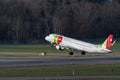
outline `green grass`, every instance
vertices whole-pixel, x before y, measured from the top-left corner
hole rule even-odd
[[[47,45],[0,45],[0,52],[38,52],[47,51],[45,50],[50,51],[50,48],[49,47],[51,46]]]
[[[53,47],[49,46],[51,45],[0,45],[0,52],[38,52],[36,53],[41,52],[52,52],[56,53],[57,52],[62,52],[55,49],[57,48]],[[63,52],[65,52],[64,50]]]
[[[49,46],[51,45],[0,45],[0,52],[56,52],[54,53],[59,52],[62,52],[60,51],[56,50],[56,48],[54,47]],[[120,47],[120,43],[116,43],[112,48],[113,49],[119,49]],[[63,52],[67,52],[65,51],[61,51]]]
[[[57,66],[49,66],[33,67],[29,67],[25,68],[27,67],[19,68],[0,68],[0,76],[3,77],[7,76],[12,77],[21,77],[21,76],[23,77],[32,76],[30,77],[34,76],[32,77],[37,76],[62,76],[77,75],[95,75],[99,74],[97,75],[110,74],[120,74],[120,64],[101,64],[97,65],[73,65]],[[74,75],[73,73],[74,70]]]

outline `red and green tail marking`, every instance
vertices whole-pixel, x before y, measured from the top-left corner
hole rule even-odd
[[[110,49],[113,39],[113,35],[111,35],[113,34],[109,35],[107,39],[106,39],[102,45],[102,47],[105,47],[106,49]]]

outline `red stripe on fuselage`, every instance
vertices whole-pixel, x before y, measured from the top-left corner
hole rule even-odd
[[[62,41],[63,37],[61,36],[59,36],[58,39],[57,43],[58,42],[59,45]]]

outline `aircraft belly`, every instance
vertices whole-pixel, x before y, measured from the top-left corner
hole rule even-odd
[[[67,41],[65,41],[60,45],[62,45],[66,48],[74,49],[77,50],[89,52],[93,52],[93,49],[87,46],[85,46],[78,44]]]

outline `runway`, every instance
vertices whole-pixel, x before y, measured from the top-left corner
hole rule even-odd
[[[77,55],[69,56],[68,55],[62,56],[57,55],[59,56],[57,56],[53,54],[49,56],[27,57],[0,57],[0,68],[15,67],[27,67],[46,66],[63,65],[67,65],[80,64],[78,65],[87,64],[107,64],[116,63],[120,63],[120,55],[118,54],[114,54],[106,55],[108,54],[102,55],[85,55],[83,56],[79,55],[75,56]],[[0,80],[49,80],[56,79],[54,80],[63,79],[88,79],[105,78],[114,78],[119,79],[120,77],[119,73],[118,75],[106,75],[102,74],[104,75],[86,75],[70,76],[72,75],[68,76],[48,76],[32,77],[0,77]],[[11,53],[7,52],[3,53],[1,51],[0,54],[20,54],[18,53]],[[25,54],[27,53],[23,53],[21,54]],[[31,53],[29,54],[33,54],[35,53]]]
[[[85,64],[103,64],[116,63],[120,63],[120,55],[103,55],[99,56],[99,55],[92,56],[84,55],[86,56],[82,56],[78,55],[80,56],[62,56],[58,57],[54,56],[50,57],[46,56],[42,57],[0,57],[0,68],[11,67],[26,67],[41,66],[45,66],[60,65],[65,65],[80,64],[78,65],[82,64],[80,65]]]

